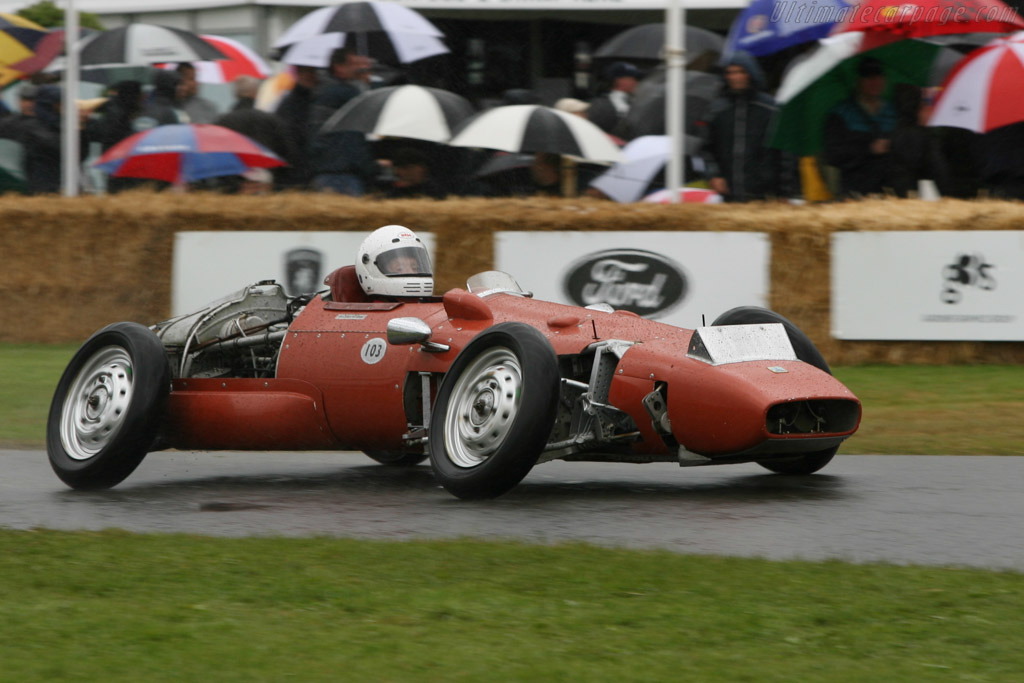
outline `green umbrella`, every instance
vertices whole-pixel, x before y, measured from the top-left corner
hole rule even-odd
[[[883,63],[889,85],[900,83],[924,86],[934,82],[936,61],[946,47],[919,40],[902,40],[865,52],[859,52],[864,33],[850,32],[823,39],[815,50],[792,65],[784,77],[776,97],[780,108],[770,146],[802,156],[814,155],[823,147],[824,127],[829,111],[840,102],[852,96],[857,82],[857,64],[867,55]]]

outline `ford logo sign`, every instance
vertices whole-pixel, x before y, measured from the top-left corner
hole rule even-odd
[[[667,257],[648,251],[633,249],[612,249],[591,254],[574,263],[569,269],[563,283],[563,288],[568,299],[578,305],[584,306],[600,303],[606,303],[617,309],[627,310],[646,317],[656,317],[681,303],[688,294],[688,280],[681,266]]]

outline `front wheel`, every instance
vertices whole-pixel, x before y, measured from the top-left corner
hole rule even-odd
[[[50,407],[47,428],[47,451],[52,468],[61,480],[74,489],[100,489],[115,486],[133,472],[148,452],[156,436],[165,413],[171,378],[168,360],[161,341],[147,327],[134,323],[115,323],[97,332],[77,351],[60,379]]]
[[[731,309],[720,315],[712,324],[714,326],[777,323],[783,324],[798,359],[808,363],[827,373],[832,375],[830,368],[822,355],[807,335],[785,317],[773,311],[763,308],[751,306],[744,306]],[[775,473],[791,475],[809,475],[821,469],[831,461],[838,450],[837,446],[824,450],[791,457],[781,456],[779,460],[770,460],[758,461],[759,465]]]
[[[453,495],[466,499],[494,498],[507,492],[522,480],[535,464],[546,443],[554,422],[560,382],[556,355],[548,340],[533,327],[520,323],[502,323],[483,332],[462,350],[445,377],[438,392],[430,425],[430,458],[436,478]]]

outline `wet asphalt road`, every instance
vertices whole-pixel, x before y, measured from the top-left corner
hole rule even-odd
[[[183,532],[222,536],[322,536],[395,539],[467,537],[513,539],[539,543],[583,541],[606,546],[667,549],[674,552],[788,559],[825,559],[1024,570],[1024,457],[841,456],[812,478],[773,476],[754,464],[688,469],[668,464],[633,465],[553,462],[537,466],[517,489],[495,501],[467,502],[454,499],[436,484],[427,465],[405,470],[385,468],[356,453],[155,453],[125,482],[109,492],[78,492],[67,489],[50,470],[44,452],[0,451],[0,527],[23,529],[41,527],[65,530],[119,528],[139,532]]]

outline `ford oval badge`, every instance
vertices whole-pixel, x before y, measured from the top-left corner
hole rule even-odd
[[[655,318],[681,303],[688,294],[688,279],[681,266],[669,258],[649,251],[634,249],[611,249],[587,255],[570,266],[563,282],[564,291],[569,300],[581,306],[603,303],[647,317]]]

